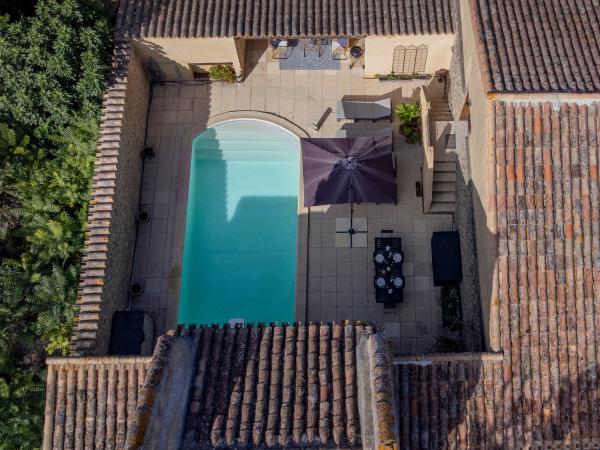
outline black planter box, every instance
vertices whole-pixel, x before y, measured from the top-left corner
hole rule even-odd
[[[434,232],[431,240],[431,244],[434,286],[457,285],[462,281],[462,268],[460,246],[460,239],[457,231],[446,231],[444,232]]]
[[[109,355],[134,355],[147,356],[152,354],[153,330],[153,321],[151,317],[142,311],[118,311],[114,313],[111,326],[111,335],[110,340]]]

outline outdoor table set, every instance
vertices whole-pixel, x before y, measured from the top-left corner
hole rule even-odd
[[[402,303],[404,290],[403,264],[404,258],[402,251],[401,238],[397,237],[379,237],[375,239],[375,250],[373,254],[375,269],[374,283],[376,300],[377,303],[383,303],[385,308],[392,308],[398,303]]]

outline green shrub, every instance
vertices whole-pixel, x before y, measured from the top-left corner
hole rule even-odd
[[[399,130],[406,138],[407,143],[412,144],[416,144],[420,142],[422,138],[419,123],[421,110],[419,102],[407,103],[397,105],[395,111],[396,115],[400,121],[400,126]]]
[[[210,67],[209,71],[209,75],[212,80],[221,81],[225,82],[232,83],[236,81],[236,75],[233,67],[229,65],[224,65],[218,64]]]
[[[97,134],[101,96],[106,86],[105,76],[109,67],[111,42],[110,14],[104,7],[102,0],[37,0],[34,15],[23,15],[11,19],[0,15],[0,406],[0,450],[40,447],[43,421],[45,357],[47,353],[66,353],[76,309],[75,301]]]
[[[379,74],[379,73],[375,74],[375,78],[382,80],[395,81],[407,80],[416,79],[430,79],[432,74],[414,73],[409,73],[397,74],[392,71],[386,75]]]
[[[441,290],[442,321],[444,327],[454,332],[460,332],[463,328],[460,292],[458,286],[444,286]]]
[[[442,313],[442,321],[443,329],[436,338],[436,341],[431,351],[435,353],[451,353],[464,351],[462,336],[463,327],[460,291],[458,286],[444,286],[441,290],[441,294],[440,298]]]

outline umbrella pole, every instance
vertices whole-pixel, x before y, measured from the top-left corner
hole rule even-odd
[[[350,213],[350,227],[349,231],[350,235],[350,246],[352,249],[353,243],[353,236],[354,232],[353,227],[353,196],[353,191],[352,178],[350,178],[350,187],[349,185],[351,195],[351,199],[352,199],[350,204],[351,209]]]
[[[349,229],[350,235],[350,247],[354,246],[353,245],[353,236],[354,232],[353,225],[353,204],[351,201],[350,227],[350,231]]]

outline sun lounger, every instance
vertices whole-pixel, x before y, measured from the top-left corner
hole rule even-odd
[[[336,134],[336,138],[343,138],[366,137],[371,137],[392,136],[392,128],[382,128],[380,129],[341,129],[337,130]]]
[[[375,101],[337,101],[336,112],[337,120],[350,119],[354,119],[358,120],[363,119],[374,120],[386,118],[391,118],[391,102],[389,98]]]

